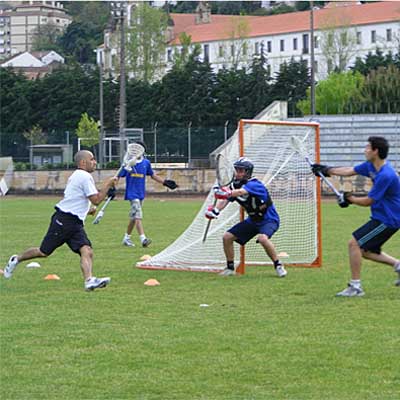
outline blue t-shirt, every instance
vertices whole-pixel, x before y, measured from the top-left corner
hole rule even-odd
[[[128,172],[127,170],[123,169],[119,175],[119,177],[125,177],[126,181],[125,200],[134,200],[136,199],[143,200],[145,196],[145,190],[146,176],[153,176],[154,174],[149,160],[145,158],[144,159],[132,167],[132,171]]]
[[[249,216],[246,220],[250,222],[257,223],[265,223],[265,221],[275,221],[279,226],[280,219],[278,214],[273,204],[267,189],[262,182],[254,178],[241,187],[249,193],[244,196],[236,197],[231,199],[231,201],[236,201],[243,207],[244,207]],[[263,205],[267,205],[267,210],[264,214],[261,220],[258,221],[251,217],[251,214],[255,211],[257,212]]]
[[[391,228],[400,228],[400,179],[396,172],[389,162],[386,162],[378,172],[371,162],[367,161],[354,167],[355,172],[360,175],[368,177],[372,180],[373,185],[367,196],[375,201],[371,204],[371,218],[379,221]]]

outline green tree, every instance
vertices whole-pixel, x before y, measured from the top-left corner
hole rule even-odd
[[[305,60],[296,61],[293,59],[288,63],[284,63],[280,66],[280,70],[276,74],[274,83],[271,90],[271,96],[272,100],[288,101],[288,109],[289,115],[294,116],[298,115],[300,111],[296,108],[296,104],[301,100],[306,98],[307,89],[311,86],[311,76]]]
[[[364,99],[365,109],[371,112],[400,113],[400,70],[393,64],[386,67],[380,67],[371,71],[366,78],[361,93]]]
[[[187,64],[189,60],[190,54],[194,54],[195,56],[199,56],[201,51],[201,46],[197,43],[192,45],[192,39],[190,35],[188,35],[183,31],[179,36],[179,40],[181,47],[180,49],[175,48],[173,58],[173,63],[175,67],[179,69],[183,68]]]
[[[95,145],[99,143],[100,137],[99,124],[85,112],[82,115],[80,120],[78,124],[78,128],[76,130],[77,135],[81,140],[82,145],[90,147],[94,147]]]
[[[325,80],[319,82],[316,88],[315,98],[316,102],[316,112],[319,114],[336,114],[354,110],[357,104],[362,103],[362,91],[365,79],[359,72],[353,73],[350,71],[346,73],[333,73]],[[307,99],[299,101],[297,105],[304,115],[310,114],[310,88],[307,91]]]
[[[356,59],[355,65],[350,68],[354,71],[357,71],[366,76],[373,70],[377,70],[380,67],[387,67],[390,65],[394,65],[400,68],[400,64],[397,63],[396,56],[394,56],[390,53],[384,55],[381,49],[376,49],[376,53],[369,52],[364,58],[358,57]],[[398,54],[397,57],[398,60]]]
[[[149,82],[155,81],[160,77],[165,61],[164,57],[166,45],[165,40],[165,34],[168,18],[166,14],[160,10],[152,7],[145,3],[139,3],[132,14],[131,26],[128,30],[127,53],[127,57],[128,61],[127,66],[128,71],[132,72],[135,78]]]
[[[34,51],[38,51],[59,50],[57,45],[58,39],[63,34],[61,28],[55,24],[51,23],[46,23],[48,24],[40,25],[33,30],[32,48]]]
[[[47,136],[43,130],[39,125],[35,124],[32,128],[27,131],[24,132],[23,135],[32,145],[46,143]]]

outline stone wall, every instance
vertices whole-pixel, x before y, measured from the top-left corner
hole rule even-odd
[[[18,194],[37,193],[58,193],[63,192],[69,177],[73,171],[54,170],[56,171],[14,171],[11,185],[10,186],[10,193]],[[211,169],[181,168],[168,168],[164,169],[153,169],[157,174],[163,178],[176,180],[180,188],[172,193],[191,194],[204,194],[208,192],[214,183],[215,179],[215,171]],[[370,180],[360,176],[353,177],[335,177],[329,178],[338,190],[350,191],[358,193],[366,193],[372,184]],[[156,194],[163,193],[172,192],[148,177],[146,186],[147,192]],[[114,175],[117,170],[98,170],[93,173],[94,180],[99,188],[103,180]],[[323,193],[329,195],[331,192],[326,185],[322,185]],[[118,191],[123,192],[124,188],[124,183],[120,182],[118,186]]]

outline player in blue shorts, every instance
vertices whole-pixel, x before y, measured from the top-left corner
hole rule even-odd
[[[364,258],[384,264],[392,266],[398,275],[396,286],[400,286],[400,260],[382,252],[381,248],[400,228],[400,180],[399,176],[391,165],[386,159],[389,151],[389,144],[384,137],[370,136],[364,152],[367,161],[354,167],[333,167],[317,164],[313,164],[313,171],[317,176],[319,171],[326,176],[336,175],[345,176],[360,175],[371,178],[373,185],[367,196],[357,197],[350,193],[344,193],[345,201],[340,207],[346,207],[350,204],[366,207],[371,207],[371,219],[353,233],[353,237],[349,242],[349,254],[351,274],[351,279],[346,289],[338,293],[337,296],[350,297],[365,295],[361,283],[361,268],[362,258]]]
[[[278,229],[280,222],[279,216],[274,206],[268,191],[262,182],[252,177],[254,166],[252,162],[247,158],[241,157],[233,164],[235,171],[235,177],[233,182],[229,188],[223,187],[215,187],[215,197],[219,200],[215,207],[209,205],[205,216],[209,219],[217,218],[220,212],[231,202],[236,201],[246,210],[248,217],[243,221],[235,225],[224,234],[223,239],[224,250],[227,262],[227,268],[219,274],[226,276],[235,275],[234,256],[234,242],[244,245],[250,240],[258,234],[257,242],[260,243],[274,264],[275,270],[279,277],[285,277],[287,272],[278,257],[274,246],[270,239]]]

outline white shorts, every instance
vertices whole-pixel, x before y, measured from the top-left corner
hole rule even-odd
[[[143,218],[142,205],[142,201],[138,199],[133,199],[135,200],[130,200],[131,207],[129,212],[129,216],[131,220],[141,219]]]

